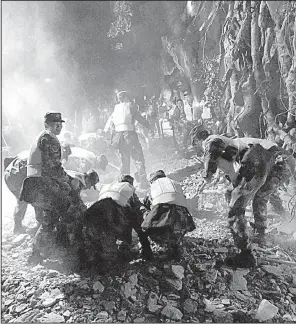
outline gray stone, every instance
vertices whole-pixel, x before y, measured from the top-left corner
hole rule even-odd
[[[104,289],[105,289],[103,285],[102,285],[100,281],[98,281],[94,283],[93,288],[94,292],[96,292],[103,293]]]
[[[230,289],[233,291],[242,290],[240,291],[247,290],[247,280],[243,277],[250,271],[248,270],[235,270],[237,271],[233,271],[231,285],[230,284]]]
[[[228,251],[229,250],[225,247],[220,247],[222,248],[215,248],[214,251],[216,253],[227,253]]]
[[[15,309],[15,310],[17,313],[21,313],[23,311],[27,308],[27,305],[25,304],[21,304],[23,305],[18,305]]]
[[[147,303],[148,310],[152,313],[157,313],[162,307],[163,306],[157,305],[158,296],[154,293],[152,291],[149,295],[149,297]]]
[[[61,323],[59,322],[65,322],[65,321],[64,317],[58,314],[52,312],[52,313],[47,314],[43,316],[43,317],[38,320],[41,322],[50,322],[52,323],[57,322]]]
[[[115,302],[113,301],[102,301],[101,303],[105,310],[108,311],[114,310],[116,307]]]
[[[106,319],[110,316],[109,315],[106,311],[101,311],[103,312],[99,312],[96,317],[99,319]]]
[[[177,308],[172,306],[165,306],[161,312],[162,315],[170,319],[175,320],[181,320],[183,316],[182,312]]]
[[[296,288],[290,287],[289,290],[290,293],[296,296]]]
[[[176,277],[177,278],[181,280],[184,278],[184,268],[182,266],[178,265],[172,265],[172,270]]]
[[[70,317],[71,316],[71,312],[68,310],[66,310],[63,314],[64,317]]]
[[[145,318],[143,317],[138,317],[140,318],[136,318],[132,321],[135,323],[144,323],[145,322]]]
[[[128,298],[134,295],[135,293],[136,295],[136,289],[132,283],[128,282],[122,285],[122,290],[124,294],[125,297]]]
[[[127,312],[124,310],[120,310],[117,315],[117,320],[121,321],[125,321],[126,319]]]
[[[183,308],[185,313],[192,314],[196,312],[198,307],[198,304],[194,301],[190,299],[186,299],[184,303]]]
[[[282,275],[282,269],[280,267],[276,266],[267,265],[263,265],[262,267],[266,272],[275,276],[276,277],[281,277]]]
[[[57,299],[55,298],[47,298],[49,299],[45,299],[42,304],[44,307],[49,307],[53,305],[57,302]]]
[[[129,277],[129,282],[133,285],[137,285],[138,283],[138,275],[136,274],[134,274]]]
[[[225,311],[224,310],[216,309],[213,313],[213,319],[215,323],[233,323],[233,318],[232,314]]]
[[[222,299],[222,304],[226,305],[230,305],[230,300],[228,299]]]
[[[182,289],[183,284],[181,279],[176,279],[166,278],[166,281],[174,288],[179,291],[180,290]]]
[[[208,301],[205,297],[204,301],[205,307],[205,311],[210,313],[213,312],[216,308],[216,307],[209,299]]]
[[[263,321],[270,320],[275,317],[278,312],[278,307],[275,306],[267,300],[265,299],[263,299],[260,304],[256,313],[256,319]]]

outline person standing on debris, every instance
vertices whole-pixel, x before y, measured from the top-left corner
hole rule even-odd
[[[115,129],[115,133],[113,136],[111,145],[116,149],[118,149],[121,159],[121,174],[130,174],[130,158],[133,158],[137,170],[136,179],[140,184],[140,189],[145,189],[149,188],[149,184],[147,180],[144,156],[142,148],[135,130],[135,123],[136,119],[140,123],[149,129],[149,122],[143,118],[137,110],[137,106],[130,101],[126,91],[122,91],[117,94],[119,102],[115,107],[113,112],[106,124],[104,131],[107,132],[111,127],[113,125]]]
[[[155,132],[155,126],[156,126],[158,133],[160,139],[162,135],[161,133],[160,126],[158,118],[159,111],[158,110],[158,104],[156,99],[154,95],[150,100],[147,111],[147,118],[150,124],[151,128],[151,133],[154,138]]]
[[[23,151],[15,157],[11,158],[4,158],[4,179],[6,184],[8,188],[13,194],[17,200],[16,206],[14,210],[14,234],[24,233],[25,229],[22,224],[27,208],[27,202],[19,200],[22,185],[27,175],[27,162],[29,154],[29,151]],[[71,152],[69,145],[62,145],[62,155],[63,159],[67,160]],[[39,208],[35,206],[35,216],[38,223],[40,222],[42,212]]]
[[[42,209],[42,216],[40,220],[41,224],[34,238],[32,254],[28,261],[38,261],[41,257],[41,250],[42,245],[54,245],[54,230],[59,220],[59,214],[66,213],[71,204],[71,200],[70,196],[71,188],[69,184],[69,178],[62,166],[61,146],[57,136],[61,133],[63,121],[60,113],[46,113],[44,121],[45,130],[41,132],[33,142],[31,146],[30,153],[27,164],[27,176],[24,181],[20,197],[20,201],[24,201]]]
[[[173,258],[180,259],[181,255],[180,246],[183,238],[185,234],[192,231],[196,228],[192,217],[188,210],[187,201],[180,184],[166,176],[163,170],[159,170],[151,174],[150,179],[151,186],[144,200],[144,206],[149,210],[146,214],[143,222],[141,226],[143,230],[152,240],[161,245],[165,243],[168,247],[169,257]]]
[[[197,127],[192,133],[194,145],[199,140],[203,140],[204,156],[204,168],[205,166],[204,181],[209,182],[214,174],[218,168],[223,171],[232,185],[227,191],[226,195],[226,199],[229,204],[228,221],[236,246],[241,250],[240,254],[231,261],[234,264],[247,267],[252,266],[256,263],[251,251],[245,216],[245,208],[252,200],[254,219],[254,239],[261,245],[265,243],[265,233],[267,217],[267,204],[272,193],[278,188],[281,183],[290,179],[295,182],[295,160],[289,153],[274,143],[264,139],[252,138],[237,138],[233,139],[220,135],[209,135],[209,131]]]
[[[119,180],[107,185],[103,186],[99,194],[98,201],[88,208],[84,215],[84,232],[86,236],[86,257],[89,255],[92,260],[102,261],[104,263],[113,262],[118,258],[124,260],[131,261],[130,250],[132,240],[132,229],[134,229],[138,235],[142,248],[142,254],[145,259],[151,259],[152,253],[147,235],[142,232],[141,223],[143,220],[143,214],[146,210],[136,194],[133,184],[134,178],[129,175],[122,175]]]

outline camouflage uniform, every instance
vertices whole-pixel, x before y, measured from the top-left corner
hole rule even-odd
[[[81,263],[89,266],[99,264],[103,271],[115,265],[115,261],[119,259],[130,259],[129,252],[130,246],[132,242],[132,229],[134,229],[138,235],[142,248],[143,257],[147,259],[152,255],[149,241],[147,235],[142,231],[141,226],[143,219],[143,213],[146,209],[140,201],[135,192],[128,200],[128,205],[124,207],[111,198],[105,198],[96,202],[84,212],[82,235],[85,247],[85,251],[82,257]]]
[[[250,249],[249,238],[245,216],[245,209],[251,200],[253,200],[253,211],[255,222],[254,226],[260,240],[263,239],[266,226],[267,214],[267,204],[271,195],[278,188],[280,184],[286,181],[294,175],[295,169],[295,161],[287,152],[278,146],[274,145],[266,149],[259,144],[264,142],[264,140],[255,139],[260,142],[249,146],[238,148],[231,145],[231,140],[221,136],[210,136],[204,142],[205,179],[209,179],[214,174],[221,163],[228,164],[232,168],[230,181],[233,187],[228,189],[226,198],[229,203],[229,224],[236,246],[242,250]],[[235,169],[235,163],[238,167],[237,172]]]
[[[70,196],[71,188],[69,184],[69,178],[63,168],[61,161],[61,146],[57,138],[52,134],[47,131],[43,131],[39,136],[37,140],[37,147],[41,152],[41,177],[27,177],[24,181],[20,199],[32,204],[35,207],[42,209],[42,215],[41,224],[35,236],[33,244],[33,253],[39,254],[41,248],[54,243],[53,231],[58,223],[60,215],[66,213],[71,204],[71,198]]]

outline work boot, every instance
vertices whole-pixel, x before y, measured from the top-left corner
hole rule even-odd
[[[22,223],[16,222],[14,226],[13,233],[16,234],[22,234],[26,232],[26,228],[22,226]]]
[[[256,260],[250,249],[245,249],[247,250],[243,250],[238,254],[233,257],[229,257],[225,259],[225,264],[230,267],[235,268],[252,268],[256,266]]]

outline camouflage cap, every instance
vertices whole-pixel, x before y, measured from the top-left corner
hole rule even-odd
[[[62,118],[61,113],[53,113],[47,112],[44,117],[46,123],[51,122],[65,122]]]
[[[149,178],[150,183],[151,183],[159,178],[166,177],[166,175],[164,171],[163,170],[160,170],[156,171],[150,174],[150,180]]]
[[[127,182],[131,184],[132,186],[134,182],[134,178],[132,176],[128,175],[121,175],[119,178],[119,182]]]

